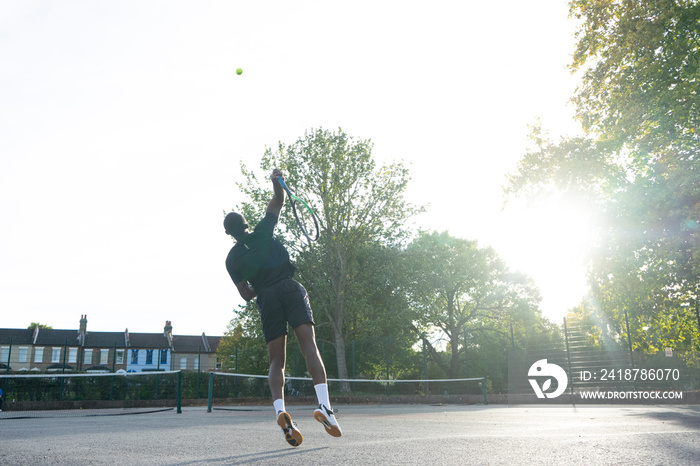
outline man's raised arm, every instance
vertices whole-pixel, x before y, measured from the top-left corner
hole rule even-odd
[[[267,208],[267,213],[274,213],[278,218],[284,203],[284,196],[285,198],[284,190],[281,185],[279,181],[279,177],[282,177],[282,172],[278,169],[274,169],[270,177],[272,181],[273,185],[274,195],[270,201]]]

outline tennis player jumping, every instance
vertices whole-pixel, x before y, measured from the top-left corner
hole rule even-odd
[[[290,262],[288,251],[273,235],[284,201],[284,191],[278,180],[283,174],[276,168],[271,175],[274,194],[268,205],[265,216],[249,234],[247,221],[241,214],[233,212],[227,214],[224,220],[224,230],[236,240],[226,259],[226,268],[242,298],[248,301],[256,298],[270,360],[269,375],[268,379],[278,424],[282,428],[287,442],[296,447],[302,443],[303,437],[285,408],[283,387],[286,358],[286,340],[288,324],[294,330],[309,373],[313,381],[319,405],[312,416],[322,424],[330,435],[339,438],[342,434],[330,405],[325,367],[322,361],[315,341],[314,322],[307,292],[303,286],[292,278],[296,269]]]

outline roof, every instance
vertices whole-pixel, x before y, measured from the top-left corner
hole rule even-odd
[[[207,336],[206,338],[209,346],[212,352],[216,352],[218,348],[218,346],[220,342],[223,337],[219,336]]]
[[[92,365],[86,369],[86,372],[111,372],[111,368],[104,365]]]
[[[11,340],[12,345],[29,345],[62,347],[66,344],[71,347],[79,346],[79,331],[75,329],[49,329],[45,328],[33,329],[0,329],[0,344],[9,345]],[[170,348],[169,339],[162,333],[134,333],[126,331],[122,332],[95,332],[87,331],[85,338],[84,348],[112,348],[116,345],[119,349],[127,347],[127,334],[128,336],[128,347],[135,348],[157,348],[166,349]],[[204,333],[200,335],[172,335],[172,350],[181,353],[215,353],[221,340],[222,336],[206,336]],[[36,342],[34,340],[36,330]]]
[[[43,328],[39,329],[35,344],[35,345],[40,346],[50,345],[57,346],[62,346],[66,344],[69,346],[77,346],[79,334],[77,329],[70,330],[48,329]]]
[[[92,332],[88,331],[85,340],[85,347],[100,348],[111,348],[116,346],[123,349],[126,345],[126,339],[125,332]]]
[[[164,334],[148,333],[135,333],[129,332],[129,347],[140,348],[160,348],[165,349],[170,347],[168,340]]]
[[[73,371],[74,369],[72,365],[68,364],[59,363],[55,363],[47,367],[47,370],[64,370]]]
[[[33,329],[0,329],[0,344],[10,344],[11,341],[13,345],[32,344],[34,331]]]
[[[204,335],[196,336],[173,335],[173,351],[181,353],[200,353],[198,352],[206,353],[210,351],[204,338]]]

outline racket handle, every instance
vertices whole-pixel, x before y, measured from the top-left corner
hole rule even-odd
[[[282,188],[287,189],[287,186],[284,180],[281,176],[278,176],[278,180]]]

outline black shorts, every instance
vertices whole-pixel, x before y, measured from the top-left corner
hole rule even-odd
[[[293,329],[305,323],[314,323],[307,291],[302,285],[291,278],[287,278],[273,284],[262,291],[257,298],[257,303],[261,319],[263,331],[266,343],[288,333],[287,327],[288,323]]]

